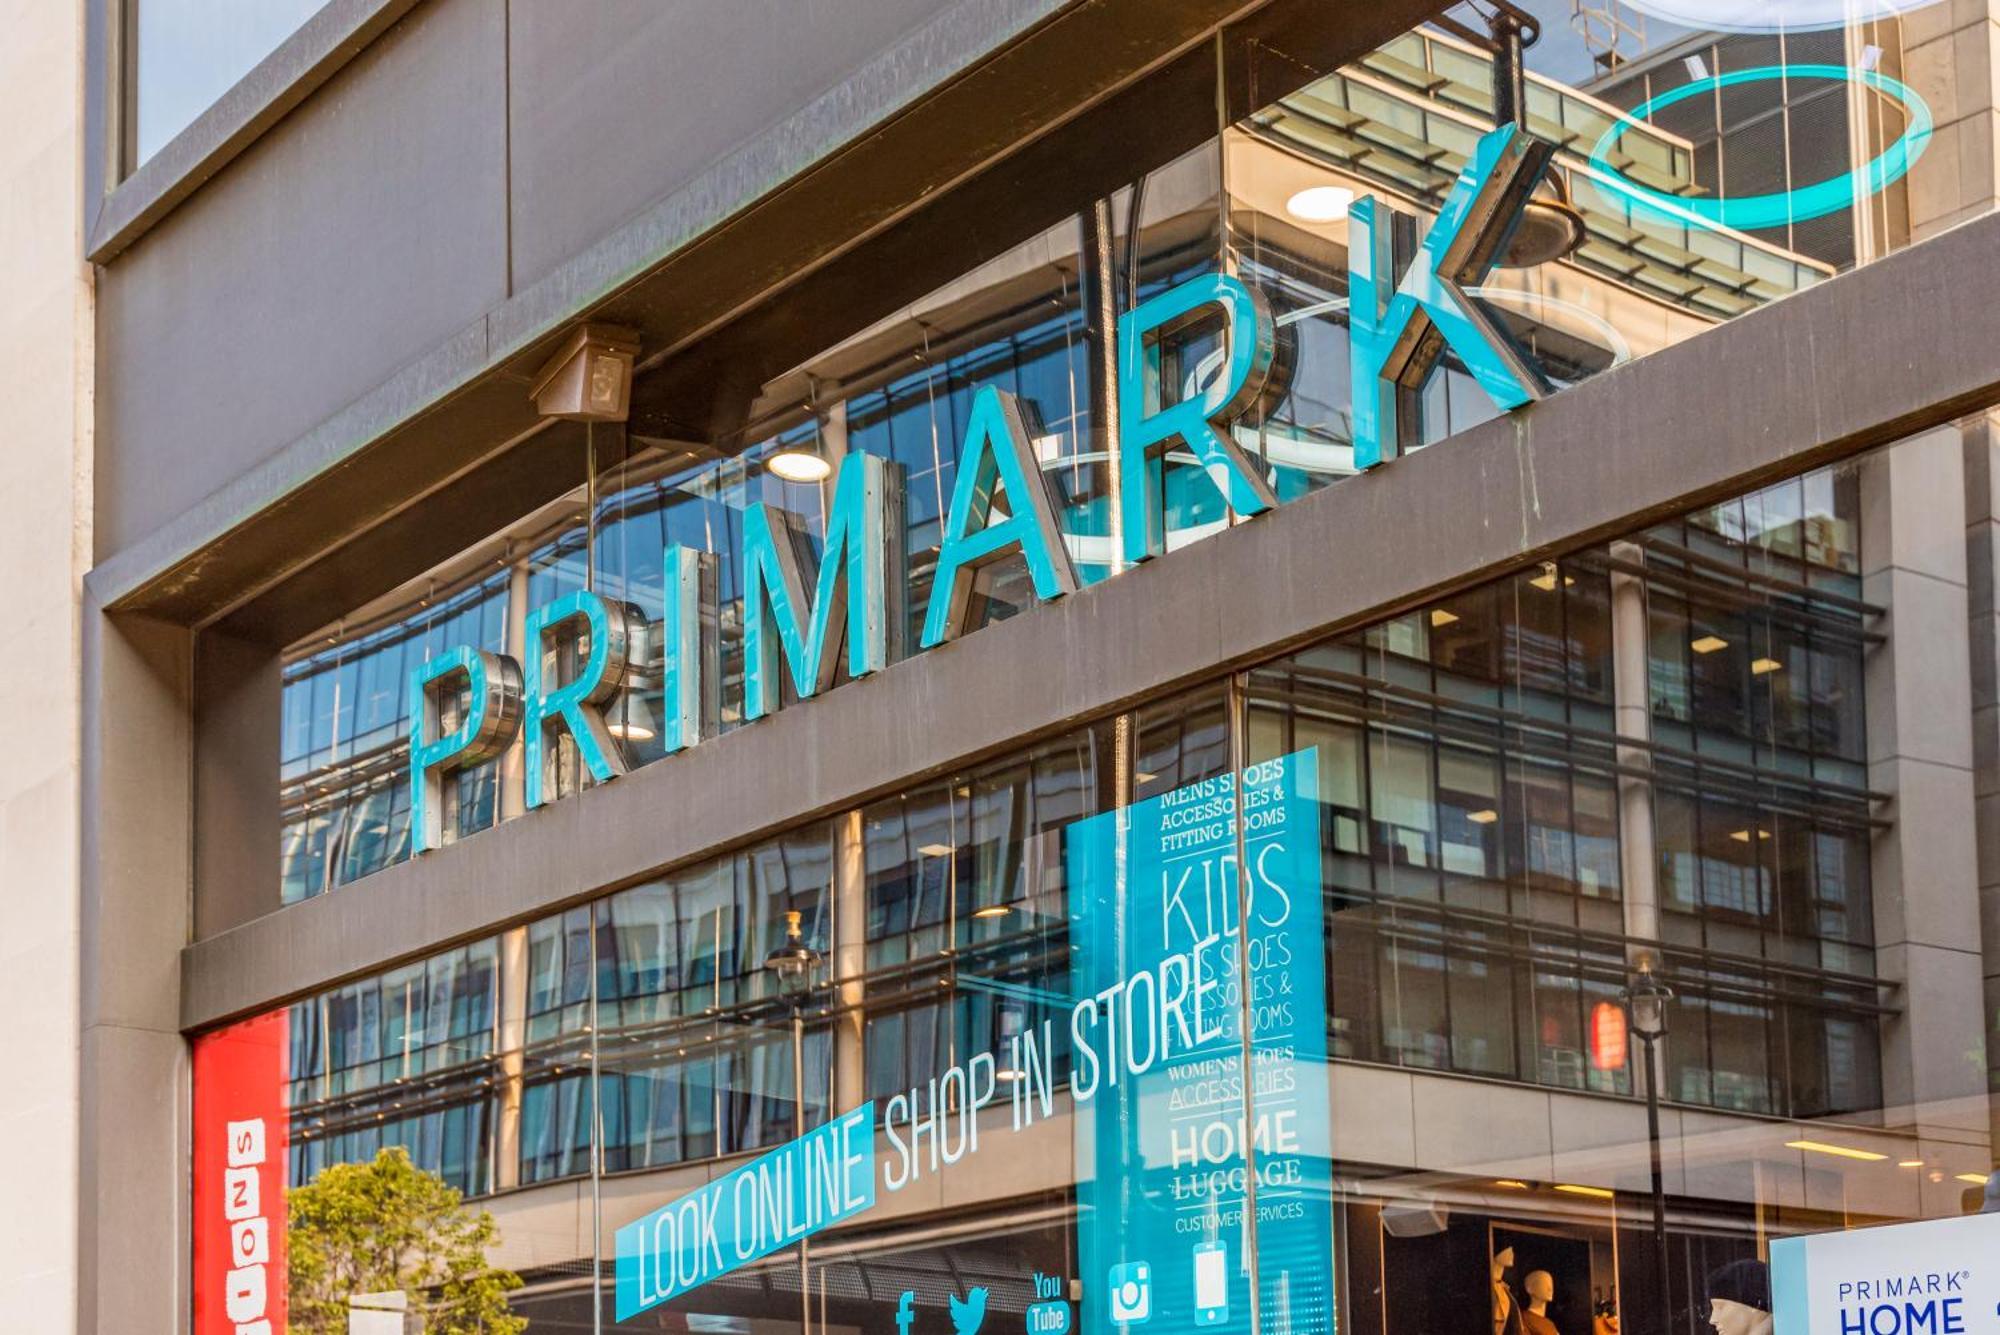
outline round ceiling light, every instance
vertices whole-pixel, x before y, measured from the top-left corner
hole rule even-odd
[[[1341,220],[1347,216],[1355,197],[1353,190],[1340,186],[1324,185],[1307,188],[1292,195],[1286,204],[1286,210],[1293,218],[1312,223],[1327,223]]]
[[[814,452],[794,449],[780,452],[771,456],[766,465],[770,472],[786,482],[815,483],[825,480],[832,472],[831,466],[826,459]]]

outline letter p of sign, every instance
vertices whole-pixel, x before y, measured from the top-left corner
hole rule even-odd
[[[1547,395],[1547,382],[1506,331],[1465,289],[1482,282],[1516,229],[1530,193],[1547,169],[1554,147],[1509,124],[1482,135],[1413,258],[1414,222],[1371,197],[1355,202],[1348,217],[1352,430],[1355,467],[1366,470],[1396,456],[1415,435],[1416,400],[1448,344],[1480,386],[1505,411]]]
[[[460,645],[414,668],[409,677],[411,812],[412,851],[419,854],[443,843],[443,780],[447,774],[485,762],[504,751],[517,730],[522,715],[522,681],[519,666],[507,656]],[[445,731],[447,718],[455,724]]]

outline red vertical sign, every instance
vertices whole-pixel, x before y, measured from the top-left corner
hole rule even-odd
[[[1628,1062],[1629,1045],[1627,1020],[1623,1006],[1610,1002],[1600,1002],[1592,1010],[1589,1040],[1589,1051],[1592,1064],[1596,1070],[1610,1072],[1624,1069]]]
[[[193,1272],[193,1335],[283,1335],[287,1328],[286,1191],[288,1172],[287,1098],[289,1014],[283,1009],[197,1038],[193,1043],[192,1248]]]

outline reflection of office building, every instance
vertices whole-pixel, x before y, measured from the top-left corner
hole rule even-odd
[[[1456,1329],[1703,1334],[1710,1300],[1772,1303],[1762,1267],[1781,1238],[1962,1214],[1994,1168],[1991,1039],[2000,1002],[1983,778],[1993,747],[1989,276],[1990,88],[1940,6],[1784,32],[1683,27],[1670,5],[1536,5],[1519,121],[1553,153],[1533,206],[1575,208],[1578,243],[1558,259],[1498,266],[1520,198],[1465,247],[1468,296],[1546,383],[1546,400],[1503,413],[1486,357],[1453,325],[1435,375],[1395,396],[1357,368],[1395,303],[1356,316],[1366,198],[1387,257],[1459,206],[1496,113],[1494,39],[1472,11],[1082,2],[1010,17],[960,4],[730,17],[507,14],[446,0],[376,32],[329,9],[114,189],[100,235],[98,544],[85,615],[85,1162],[86,1327],[159,1329],[191,1286],[194,1321],[314,1320],[352,1295],[252,1236],[251,1220],[318,1247],[278,1200],[396,1148],[496,1222],[487,1256],[530,1328],[738,1331],[1035,1330],[1065,1303],[1088,1335],[1145,1306],[1168,1329]],[[754,1165],[872,1101],[874,1204],[849,1212]],[[1188,1023],[1188,1060],[1137,1063],[1134,1014],[1184,1024],[1171,957],[1213,927],[1243,1033]],[[1667,1289],[1660,1292],[1642,1047],[1620,1003],[1642,965],[1673,989],[1658,1062]],[[672,1253],[673,1207],[724,1185],[734,1212],[712,1250]],[[1144,312],[1221,274],[1260,294],[1269,329],[1213,300],[1147,326]],[[242,110],[280,65],[322,77],[344,41],[358,52],[285,116]],[[954,584],[968,511],[1027,534],[1023,539]],[[1369,470],[1363,394],[1402,413],[1404,454]],[[106,1219],[179,1217],[188,1237],[140,1246]],[[1159,1007],[1077,1015],[1083,978]],[[629,414],[556,403],[565,387],[618,397],[634,338]],[[1141,424],[1200,401],[1150,457],[1129,446]],[[798,993],[769,962],[808,960]]]

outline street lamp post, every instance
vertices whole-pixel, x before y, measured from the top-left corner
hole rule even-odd
[[[1631,1029],[1644,1044],[1644,1070],[1647,1105],[1655,1263],[1660,1309],[1659,1335],[1671,1335],[1672,1315],[1660,1129],[1656,1045],[1667,1033],[1666,1007],[1674,993],[1654,976],[1650,960],[1642,961],[1637,975],[1622,996]]]
[[[804,942],[801,930],[801,913],[789,910],[786,916],[786,941],[767,955],[764,966],[777,976],[780,993],[790,1002],[794,1090],[794,1137],[799,1138],[805,1134],[805,1098],[803,1079],[804,1002],[813,985],[813,978],[822,961],[821,955]],[[802,1237],[798,1245],[801,1292],[801,1335],[810,1335],[811,1303],[807,1240]]]

